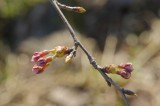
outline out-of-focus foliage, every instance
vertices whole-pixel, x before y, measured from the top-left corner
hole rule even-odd
[[[1,0],[0,3],[0,13],[2,17],[4,17],[9,18],[7,17],[11,18],[9,17],[15,17],[15,16],[26,12],[26,8],[27,9],[38,3],[43,2],[45,1],[43,0]]]
[[[160,1],[158,0],[120,0],[122,1],[114,0],[92,0],[92,2],[89,0],[80,1],[82,0],[62,0],[59,2],[72,6],[83,6],[88,11],[83,14],[78,14],[71,12],[63,11],[69,20],[72,25],[87,36],[93,37],[97,40],[99,47],[103,50],[105,42],[106,37],[110,34],[114,34],[116,36],[120,39],[119,44],[128,34],[133,33],[138,35],[146,30],[150,30],[150,25],[152,21],[160,16],[160,11],[159,7]],[[43,36],[48,34],[55,30],[61,29],[62,25],[61,21],[56,12],[49,2],[46,0],[1,0],[0,3],[1,12],[0,13],[0,31],[1,35],[5,41],[10,43],[8,43],[11,48],[16,48],[19,43],[25,39],[30,36]],[[14,38],[17,40],[9,40]],[[19,36],[21,36],[20,38],[19,40]]]
[[[86,56],[82,51],[78,50],[76,58],[73,59],[71,63],[67,64],[64,63],[65,58],[59,59],[55,59],[48,69],[44,73],[37,75],[30,71],[33,65],[30,61],[31,56],[34,51],[40,51],[44,49],[50,49],[58,45],[63,45],[72,46],[72,39],[68,38],[69,34],[68,32],[63,30],[54,33],[44,39],[41,40],[33,38],[26,40],[21,44],[17,50],[22,52],[15,54],[9,51],[5,51],[5,57],[4,59],[5,63],[1,69],[2,72],[6,71],[5,72],[6,77],[0,85],[0,106],[18,106],[16,105],[24,106],[32,105],[45,106],[43,105],[52,106],[60,105],[67,106],[100,106],[105,105],[116,106],[123,105],[123,102],[120,102],[120,98],[117,92],[115,92],[113,87],[108,87],[106,83],[100,74],[90,66]],[[132,90],[136,92],[138,96],[136,97],[129,97],[129,100],[132,106],[144,105],[145,106],[160,106],[159,100],[160,96],[159,92],[160,88],[158,83],[160,82],[160,76],[159,72],[160,68],[159,62],[160,58],[160,40],[157,39],[160,33],[159,29],[160,27],[160,20],[155,20],[152,25],[152,31],[145,31],[138,36],[131,34],[127,37],[121,46],[119,50],[115,49],[118,45],[118,40],[115,36],[111,35],[107,37],[104,50],[103,52],[100,52],[94,39],[78,36],[86,47],[95,58],[100,65],[104,66],[112,63],[117,64],[128,62],[133,62],[135,69],[130,80],[125,80],[121,77],[114,75],[110,75],[119,85]],[[2,47],[6,48],[5,46]]]
[[[117,92],[113,87],[108,87],[106,83],[99,73],[91,67],[85,55],[78,49],[76,58],[75,58],[68,64],[64,63],[65,59],[55,59],[48,69],[44,73],[37,75],[31,71],[33,65],[30,61],[33,52],[37,51],[41,51],[45,49],[51,49],[59,45],[72,46],[73,42],[68,31],[66,31],[60,18],[52,6],[46,0],[1,0],[0,3],[0,106],[55,106],[59,105],[64,106],[122,106],[121,98]],[[125,80],[118,76],[112,74],[111,76],[119,85],[136,92],[138,96],[136,97],[128,97],[131,104],[131,106],[160,106],[160,84],[159,86],[160,80],[160,41],[159,37],[160,33],[160,18],[159,20],[160,13],[159,0],[91,0],[67,0],[61,0],[62,3],[71,4],[71,6],[77,5],[82,6],[88,10],[85,14],[79,14],[63,11],[77,32],[83,32],[78,37],[94,57],[101,66],[112,64],[117,64],[129,62],[133,63],[135,70],[130,80]],[[89,38],[85,36],[90,36]]]

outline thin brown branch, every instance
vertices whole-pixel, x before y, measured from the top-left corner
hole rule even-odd
[[[68,29],[70,33],[72,38],[73,38],[75,46],[76,46],[76,48],[79,46],[87,56],[91,65],[100,72],[100,73],[106,81],[107,82],[115,87],[121,94],[123,99],[126,106],[130,106],[128,101],[124,92],[123,93],[124,88],[122,88],[113,81],[109,76],[105,74],[104,69],[100,66],[99,66],[95,60],[91,55],[82,44],[78,39],[73,29],[68,21],[65,17],[64,15],[57,4],[57,0],[50,0],[51,4],[54,6],[61,18]]]
[[[76,36],[75,37],[75,33],[73,29],[67,20],[62,12],[57,4],[57,0],[49,0],[51,3],[56,9],[61,18],[65,24],[68,29],[70,33],[72,38],[73,38],[74,42],[78,42],[78,40]]]

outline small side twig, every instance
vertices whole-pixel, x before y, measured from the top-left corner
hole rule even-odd
[[[96,69],[99,71],[99,72],[103,77],[110,87],[112,84],[121,94],[123,99],[126,106],[130,106],[126,96],[125,94],[127,94],[127,93],[123,91],[128,91],[130,90],[126,90],[118,85],[104,72],[104,68],[103,68],[97,64],[97,63],[93,57],[91,55],[86,49],[83,45],[78,39],[73,29],[68,21],[60,9],[58,5],[60,5],[57,0],[49,0],[53,6],[54,6],[58,13],[61,18],[68,29],[72,38],[74,42],[74,45],[73,50],[75,54],[77,47],[80,47],[87,56],[91,65]]]

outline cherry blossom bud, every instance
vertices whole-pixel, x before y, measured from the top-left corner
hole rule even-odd
[[[62,4],[58,2],[57,1],[58,6],[63,9],[70,11],[78,12],[79,13],[83,13],[87,11],[82,7],[74,7],[68,6],[64,4]]]
[[[55,53],[55,57],[62,57],[67,54],[68,54],[69,49],[65,46],[58,46],[51,50],[51,51],[54,55]]]
[[[69,63],[73,57],[73,54],[69,54],[65,59],[65,63]]]
[[[33,66],[32,71],[36,73],[37,74],[42,73],[44,70],[49,64],[53,59],[53,56],[51,56],[47,57],[43,58],[43,57],[38,59],[35,65]]]
[[[133,67],[131,63],[124,63],[126,64],[116,65],[112,64],[108,66],[104,67],[104,72],[108,74],[115,74],[122,75],[120,76],[126,79],[129,79],[131,76],[131,72],[133,71]]]
[[[82,7],[73,7],[72,10],[79,13],[83,13],[87,11]]]
[[[126,70],[124,71],[131,72],[133,71],[133,67],[131,63],[124,63],[126,64],[122,64],[118,66],[119,68],[124,69]]]
[[[53,56],[48,56],[50,57],[42,58],[38,59],[37,63],[35,63],[39,66],[45,66],[50,62],[53,60]]]
[[[40,66],[36,65],[34,65],[32,69],[32,71],[36,73],[37,74],[42,73],[44,71],[45,67]]]
[[[45,50],[41,52],[34,52],[34,53],[31,60],[33,62],[37,62],[39,58],[40,58],[48,54],[49,53],[51,52],[47,50]]]
[[[124,70],[121,70],[117,71],[117,74],[122,76],[120,77],[126,78],[124,79],[129,79],[131,77],[131,73],[128,72]]]
[[[108,73],[115,74],[116,72],[116,66],[113,64],[110,65],[106,67],[105,68],[105,72]]]

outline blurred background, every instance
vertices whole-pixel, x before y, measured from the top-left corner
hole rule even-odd
[[[44,73],[36,75],[31,71],[34,64],[30,62],[33,52],[38,51],[42,51],[46,49],[51,49],[59,45],[65,45],[69,47],[73,46],[73,42],[68,31],[52,5],[46,0],[0,0],[0,106],[124,106],[124,104],[121,97],[114,87],[108,87],[101,75],[95,70],[91,66],[83,52],[79,48],[76,56],[71,63],[67,64],[64,63],[64,58],[54,60],[52,64],[48,67]],[[125,80],[116,75],[110,75],[114,81],[124,88],[132,90],[136,92],[138,96],[127,96],[131,105],[132,106],[160,106],[160,85],[157,83],[160,83],[160,0],[58,0],[62,3],[73,6],[83,6],[88,12],[81,14],[70,12],[63,10],[64,13],[71,24],[74,28],[80,40],[95,58],[99,65],[104,66],[111,64],[117,64],[129,62],[133,63],[135,69],[130,80]]]

